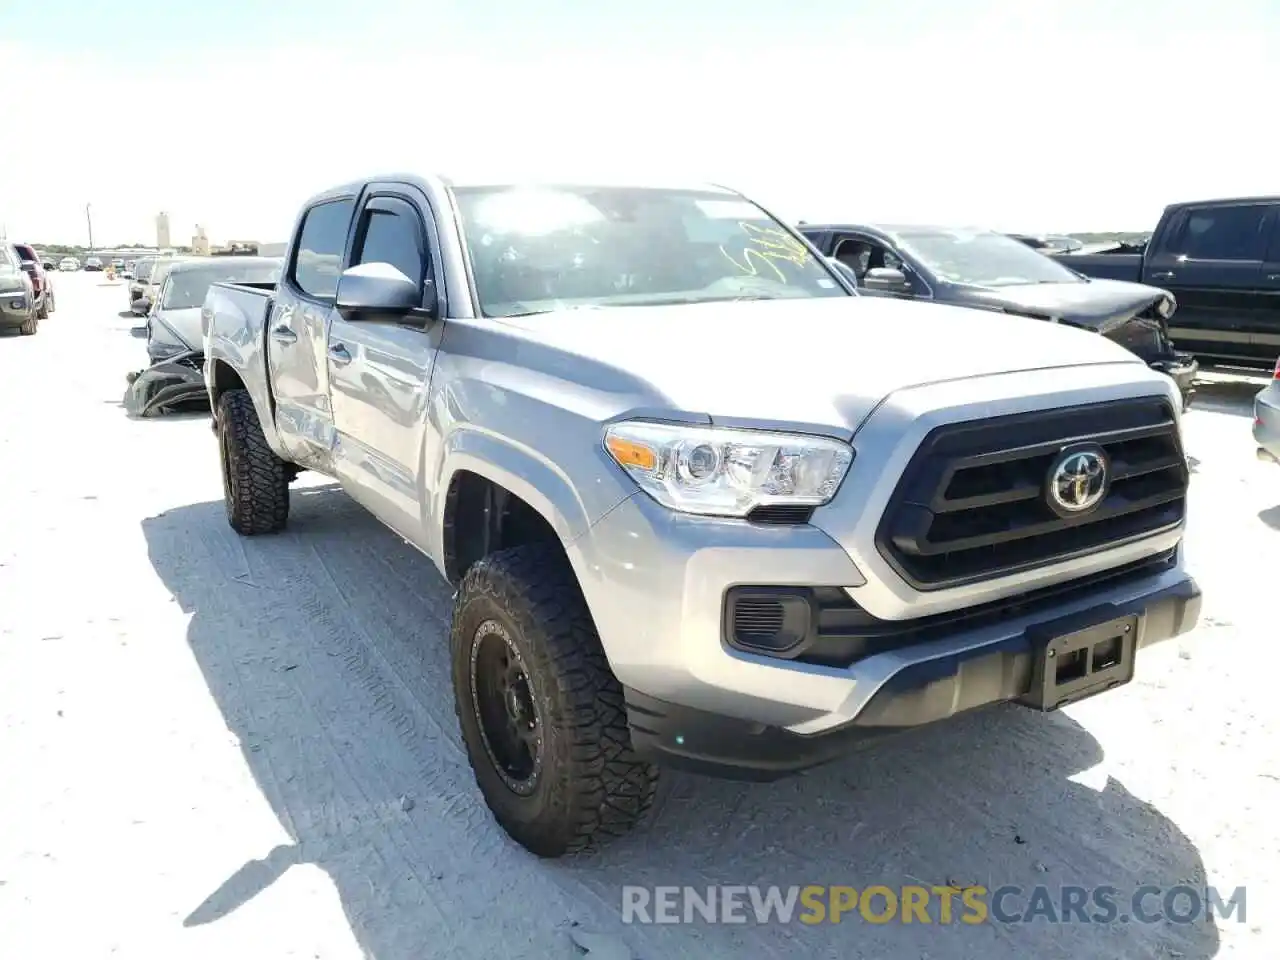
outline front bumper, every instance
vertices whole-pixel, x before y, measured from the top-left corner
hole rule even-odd
[[[28,321],[31,311],[31,301],[24,291],[0,293],[0,327],[7,328],[19,327]]]
[[[1182,575],[1162,587],[1153,579],[1146,591],[1119,601],[1107,601],[1070,613],[1044,613],[1011,623],[986,642],[945,653],[946,642],[913,646],[878,656],[886,661],[878,665],[869,660],[849,669],[855,681],[873,687],[851,719],[837,727],[811,735],[660,701],[627,687],[625,695],[633,746],[639,753],[665,765],[731,779],[771,780],[836,759],[856,744],[897,731],[933,723],[989,705],[1031,699],[1038,648],[1049,638],[1128,615],[1138,617],[1137,650],[1193,629],[1200,615],[1201,593],[1193,578]]]
[[[734,642],[728,623],[727,594],[733,587],[757,585],[844,594],[866,582],[846,551],[815,525],[768,527],[672,514],[641,493],[621,503],[569,547],[612,669],[625,689],[633,744],[642,753],[666,763],[739,778],[768,779],[833,759],[854,740],[936,721],[985,705],[1013,700],[1028,694],[1037,637],[1130,615],[1138,615],[1137,649],[1192,630],[1199,616],[1200,590],[1182,567],[1180,548],[1019,596],[912,620],[878,621],[866,642],[834,643],[823,656],[774,655],[746,650]]]

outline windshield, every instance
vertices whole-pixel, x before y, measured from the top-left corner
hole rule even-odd
[[[493,186],[455,189],[482,313],[498,317],[583,307],[706,302],[739,299],[805,298],[851,296],[807,247],[755,205],[734,195],[710,191],[574,186],[534,187]]]
[[[142,281],[149,280],[156,262],[154,259],[145,259],[138,261],[135,265],[135,279]]]
[[[154,287],[158,288],[162,283],[169,272],[175,265],[185,261],[178,259],[164,259],[156,261],[152,268],[149,283]]]
[[[186,309],[202,306],[210,285],[215,282],[225,281],[236,282],[276,282],[279,278],[280,266],[275,264],[255,264],[249,265],[232,263],[215,267],[205,267],[171,273],[161,307],[165,309]]]
[[[932,231],[901,231],[897,236],[902,247],[928,268],[941,280],[958,284],[989,287],[1039,283],[1072,283],[1083,282],[1078,276],[1060,264],[1017,240],[1001,234],[988,232]]]

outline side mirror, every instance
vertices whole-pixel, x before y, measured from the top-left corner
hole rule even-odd
[[[36,261],[23,259],[21,262],[21,267],[25,270],[34,270],[38,265]]]
[[[910,293],[912,288],[903,271],[897,269],[880,267],[869,270],[863,280],[863,286],[868,290],[892,294],[899,294]]]
[[[342,272],[339,281],[336,296],[336,306],[341,310],[387,314],[404,314],[423,306],[423,297],[418,285],[395,267],[387,263],[375,262],[353,266]]]

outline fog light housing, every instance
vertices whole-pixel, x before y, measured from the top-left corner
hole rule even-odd
[[[744,651],[776,656],[786,654],[808,640],[815,619],[812,606],[812,592],[806,588],[768,587],[733,587],[725,596],[725,635],[731,645]]]

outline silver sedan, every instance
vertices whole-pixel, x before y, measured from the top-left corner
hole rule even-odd
[[[1257,446],[1257,455],[1260,459],[1280,464],[1280,361],[1278,359],[1273,379],[1270,384],[1257,394],[1254,401],[1254,416],[1253,433]]]

